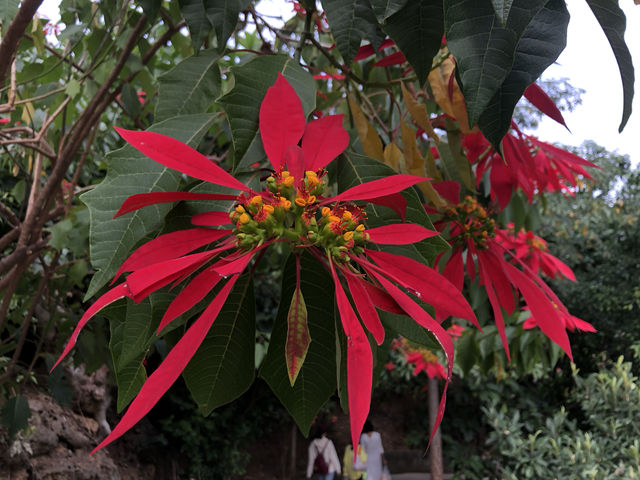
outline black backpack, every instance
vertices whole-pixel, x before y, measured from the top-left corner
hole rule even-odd
[[[324,451],[328,445],[328,441],[324,448],[320,451],[316,444],[317,454],[315,459],[313,468],[314,472],[323,475],[329,473],[329,466],[326,461],[323,455]]]

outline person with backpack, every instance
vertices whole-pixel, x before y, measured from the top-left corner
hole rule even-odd
[[[313,478],[317,480],[333,480],[336,474],[341,475],[341,468],[339,459],[334,444],[327,436],[327,431],[326,427],[318,426],[308,449],[308,459],[306,475],[308,479]]]

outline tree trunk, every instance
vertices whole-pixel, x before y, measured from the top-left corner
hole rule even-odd
[[[431,441],[429,459],[430,457],[430,466],[431,480],[443,480],[443,468],[442,445],[440,429],[439,426]],[[439,404],[439,391],[437,378],[430,378],[428,385],[430,431],[433,431],[437,415]]]

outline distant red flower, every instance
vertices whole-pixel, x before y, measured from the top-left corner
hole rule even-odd
[[[435,270],[404,256],[371,249],[371,244],[401,245],[414,243],[438,233],[416,224],[398,223],[367,229],[363,202],[401,205],[401,191],[425,179],[414,175],[394,175],[357,185],[333,197],[326,196],[326,165],[347,147],[350,138],[342,125],[342,115],[325,116],[307,123],[300,100],[292,87],[280,73],[275,84],[267,90],[259,112],[259,129],[265,152],[273,169],[262,191],[256,192],[240,182],[206,157],[181,142],[157,133],[116,129],[128,143],[158,163],[195,178],[241,192],[237,194],[209,194],[189,192],[156,192],[133,195],[124,202],[116,217],[149,205],[186,200],[231,200],[234,204],[233,211],[210,211],[193,216],[190,221],[196,228],[164,234],[144,244],[133,252],[116,273],[114,282],[124,273],[130,272],[126,279],[99,298],[82,317],[56,365],[68,354],[85,324],[102,308],[125,296],[139,302],[163,286],[185,282],[186,286],[169,305],[158,327],[158,332],[201,300],[220,282],[223,287],[202,314],[189,328],[146,382],[117,426],[97,448],[101,448],[122,435],[147,413],[178,377],[202,342],[238,278],[258,252],[275,242],[288,242],[297,252],[303,248],[318,259],[331,274],[334,282],[336,301],[347,343],[347,381],[352,440],[355,447],[369,411],[374,357],[362,323],[380,345],[385,332],[375,308],[409,316],[432,333],[441,345],[448,360],[447,385],[452,373],[453,342],[443,327],[424,310],[407,292],[434,306],[440,313],[466,319],[477,325],[474,313],[458,289]],[[300,259],[297,255],[297,283],[288,316],[289,329],[285,351],[290,383],[294,384],[310,342],[300,286]],[[190,253],[213,242],[215,247],[198,253]],[[441,407],[436,424],[440,422],[444,411]],[[342,286],[344,281],[354,306]],[[186,280],[206,265],[192,280]],[[229,226],[225,229],[207,228]]]
[[[496,240],[503,246],[512,253],[517,260],[525,264],[537,275],[541,269],[546,276],[554,279],[564,277],[575,282],[576,278],[569,266],[554,256],[549,253],[546,241],[532,232],[521,229],[519,232],[515,232],[513,223],[507,224],[507,229],[500,230],[496,230]]]
[[[466,328],[458,324],[452,324],[447,330],[448,333],[455,339],[457,339],[461,337],[463,332],[467,329]]]
[[[515,190],[520,187],[530,201],[536,193],[546,191],[571,193],[570,188],[576,186],[576,176],[580,175],[586,178],[592,178],[584,168],[597,168],[597,166],[572,153],[541,141],[534,137],[523,133],[513,124],[512,131],[503,138],[503,158],[498,154],[480,132],[470,133],[464,136],[463,143],[468,160],[476,166],[476,178],[479,183],[488,170],[491,183],[491,198],[499,203],[501,209],[505,208]]]
[[[567,313],[561,313],[561,317],[564,323],[564,327],[569,331],[573,332],[576,330],[588,332],[596,332],[597,330],[589,323],[579,318]],[[538,326],[538,323],[534,317],[530,315],[530,317],[526,319],[523,325],[523,329],[532,329]]]
[[[520,294],[545,335],[560,346],[567,355],[572,358],[569,341],[565,328],[568,311],[555,294],[533,269],[505,244],[505,234],[498,235],[499,231],[487,212],[474,198],[467,196],[463,201],[459,201],[460,184],[454,182],[442,182],[433,184],[442,197],[450,203],[441,210],[441,219],[433,223],[438,230],[446,233],[452,246],[452,250],[442,273],[459,289],[463,288],[465,272],[472,281],[479,276],[479,282],[485,289],[493,312],[496,325],[508,358],[510,356],[502,311],[512,315],[516,307],[516,297]]]
[[[61,31],[61,27],[60,24],[54,23],[50,21],[43,27],[43,33],[46,35],[59,35]]]
[[[385,369],[388,371],[393,371],[395,368],[395,364],[392,362],[389,362],[385,363]]]
[[[4,125],[9,123],[11,122],[10,118],[0,118],[0,125]]]

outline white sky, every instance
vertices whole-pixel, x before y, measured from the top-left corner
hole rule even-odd
[[[571,15],[568,34],[568,44],[555,65],[550,66],[543,76],[547,78],[568,77],[572,86],[584,89],[583,103],[572,112],[563,113],[571,134],[564,127],[549,119],[545,119],[535,133],[543,140],[571,145],[579,145],[585,140],[590,139],[612,151],[617,150],[621,153],[629,154],[634,164],[640,162],[640,73],[640,6],[635,6],[632,0],[623,0],[619,3],[627,18],[627,25],[625,39],[633,58],[636,73],[635,92],[632,114],[623,132],[619,135],[618,130],[622,113],[622,86],[617,63],[607,40],[597,21],[584,0],[568,0],[567,4]]]
[[[618,133],[622,109],[622,87],[619,72],[613,53],[605,36],[585,0],[568,0],[567,4],[571,15],[567,47],[556,63],[549,68],[543,76],[547,78],[567,77],[573,86],[584,89],[583,103],[573,111],[564,114],[571,133],[551,119],[544,119],[535,133],[543,140],[571,145],[578,145],[590,138],[610,150],[617,150],[621,153],[629,154],[634,163],[640,162],[640,82],[636,81],[636,93],[633,105],[633,113],[622,134]],[[625,38],[631,52],[636,70],[636,79],[640,77],[640,6],[635,6],[632,0],[621,0],[620,4],[627,17],[627,26]],[[280,0],[263,1],[260,11],[288,17],[292,11],[291,3]],[[38,12],[54,21],[59,18],[58,11],[59,0],[45,0]]]

